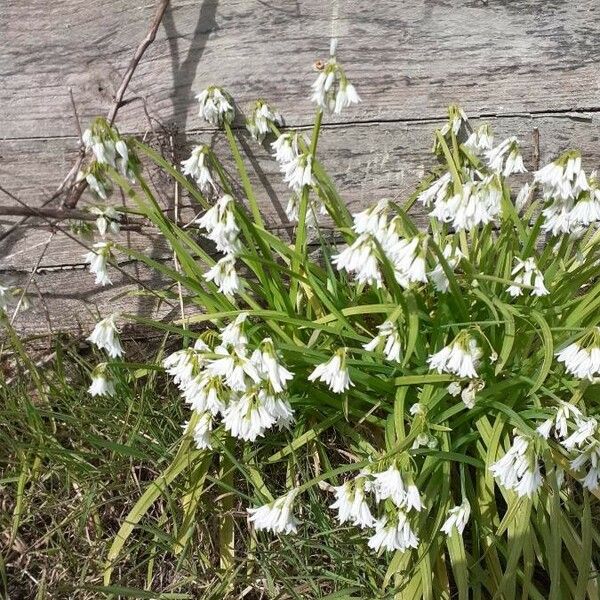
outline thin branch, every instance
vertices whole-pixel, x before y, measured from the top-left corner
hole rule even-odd
[[[14,216],[41,217],[45,219],[54,219],[58,220],[73,219],[84,221],[95,221],[98,216],[84,210],[61,208],[49,208],[43,207],[37,208],[28,206],[0,205],[0,216]],[[145,225],[145,221],[141,219],[124,218],[119,224],[141,227]]]
[[[56,224],[52,220],[41,213],[39,209],[31,207],[31,209],[36,215],[45,220],[56,230],[60,232],[70,239],[89,251],[94,250],[67,229]],[[145,290],[158,297],[164,303],[173,308],[175,307],[169,300],[164,298],[155,290],[151,288],[122,268],[115,260],[109,264],[127,278],[139,285]],[[29,208],[27,204],[4,187],[0,185],[0,191],[25,208]]]
[[[139,44],[117,91],[114,97],[113,102],[108,114],[107,119],[111,126],[114,122],[118,112],[121,107],[126,104],[123,100],[125,93],[135,71],[148,47],[154,42],[159,27],[168,6],[170,0],[161,0],[157,5],[156,10],[145,38]],[[87,183],[85,179],[70,187],[66,198],[63,204],[68,208],[74,208],[87,187]]]

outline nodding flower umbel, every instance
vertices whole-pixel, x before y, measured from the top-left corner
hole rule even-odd
[[[439,373],[444,372],[454,374],[460,377],[473,378],[478,378],[476,368],[482,355],[482,352],[478,345],[477,340],[466,331],[461,331],[452,342],[436,353],[430,355],[427,361],[431,370],[435,370]]]
[[[266,530],[275,533],[296,533],[298,522],[292,514],[293,505],[298,490],[294,489],[270,503],[257,508],[252,508],[248,509],[249,519],[254,525],[257,530]]]
[[[514,283],[507,288],[507,292],[513,297],[519,296],[526,292],[533,296],[543,296],[550,293],[545,286],[543,275],[537,266],[534,258],[530,257],[524,260],[515,257],[516,264],[511,273]]]
[[[210,151],[209,147],[201,144],[194,147],[189,158],[181,162],[182,170],[183,174],[192,177],[196,182],[200,190],[205,193],[216,189],[210,170],[207,165]]]
[[[346,364],[346,358],[347,348],[339,348],[329,360],[316,366],[308,378],[309,382],[319,380],[327,384],[332,391],[336,393],[342,393],[354,385],[350,378]]]
[[[542,477],[540,471],[538,456],[530,439],[520,435],[516,435],[512,445],[503,457],[491,466],[490,470],[503,487],[514,490],[520,497],[532,497],[542,484]]]
[[[115,384],[110,374],[106,363],[99,363],[91,373],[92,382],[87,391],[93,396],[115,396]]]
[[[460,536],[462,534],[470,516],[471,510],[470,504],[466,498],[465,498],[461,504],[452,508],[448,512],[448,517],[440,529],[449,536],[450,536],[455,529]]]
[[[402,510],[388,511],[386,515],[377,520],[375,524],[375,532],[369,539],[368,546],[375,551],[385,550],[390,551],[405,551],[411,548],[417,548],[419,543],[418,537],[412,529],[406,513]]]
[[[342,110],[354,104],[358,104],[361,100],[353,84],[349,82],[345,72],[337,61],[335,54],[337,45],[335,41],[332,41],[330,57],[327,62],[319,64],[319,73],[316,79],[311,86],[313,91],[310,99],[323,110],[327,110],[336,114],[341,114]]]
[[[212,125],[220,127],[225,123],[229,124],[233,121],[235,114],[231,97],[226,91],[219,87],[215,86],[210,86],[195,96],[199,103],[199,115]]]
[[[98,242],[93,245],[93,250],[88,253],[84,256],[85,262],[90,265],[90,273],[95,274],[96,275],[95,284],[104,286],[112,283],[108,273],[107,267],[108,261],[112,257],[111,250],[112,244],[109,242]]]
[[[600,327],[594,327],[583,335],[580,339],[576,341],[557,353],[557,361],[564,363],[566,371],[571,374],[580,379],[586,379],[593,381],[596,377],[600,376]]]
[[[263,100],[259,99],[255,103],[253,111],[246,121],[246,127],[253,139],[262,142],[273,126],[281,126],[283,122],[281,115],[274,110]]]
[[[386,359],[393,362],[400,362],[402,355],[402,340],[396,324],[386,319],[382,324],[378,326],[379,333],[369,342],[363,345],[363,348],[368,351],[374,351],[381,346],[383,346],[383,353]]]
[[[227,254],[214,264],[203,276],[206,281],[213,282],[218,286],[219,291],[227,296],[233,296],[244,290],[244,285],[243,281],[239,276],[235,267],[236,259],[233,254]]]
[[[116,324],[118,315],[114,314],[99,321],[90,335],[87,339],[94,344],[100,349],[105,349],[111,358],[116,358],[123,355],[123,350],[119,338],[119,331]]]

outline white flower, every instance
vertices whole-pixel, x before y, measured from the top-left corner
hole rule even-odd
[[[563,447],[568,450],[572,450],[581,446],[594,436],[598,428],[598,423],[596,419],[592,417],[586,418],[581,416],[576,419],[576,423],[577,429],[568,437],[562,442]]]
[[[482,124],[477,130],[473,131],[464,144],[466,148],[477,155],[492,148],[493,142],[493,134],[489,124]]]
[[[360,284],[376,285],[377,288],[381,288],[383,284],[382,277],[378,264],[377,253],[377,245],[372,235],[364,232],[352,244],[341,252],[332,257],[332,263],[336,266],[338,270],[345,270],[350,274],[355,274],[356,281]]]
[[[568,429],[569,419],[573,419],[577,422],[582,415],[581,411],[575,406],[567,402],[561,402],[561,404],[557,410],[555,418],[555,430],[558,437],[563,439],[568,436]]]
[[[455,397],[461,394],[462,388],[459,382],[452,382],[447,386],[447,390],[449,394],[453,397]]]
[[[244,331],[246,321],[248,317],[248,312],[241,312],[235,319],[221,330],[220,337],[223,345],[233,344],[234,345],[245,345],[248,343],[248,339]]]
[[[8,304],[10,299],[10,290],[11,288],[6,286],[0,285],[0,310],[4,311],[8,308]]]
[[[107,232],[118,234],[120,230],[120,226],[119,222],[121,215],[111,206],[102,207],[93,206],[89,208],[90,213],[97,215],[96,224],[99,234],[104,238]]]
[[[193,148],[190,157],[186,160],[181,162],[182,170],[183,174],[191,176],[196,182],[201,191],[204,193],[212,189],[216,189],[209,169],[206,164],[209,151],[208,147],[204,145],[198,145]]]
[[[305,185],[313,185],[314,181],[312,175],[312,162],[313,158],[311,154],[307,152],[296,156],[290,161],[282,165],[282,170],[284,174],[284,180],[293,191],[300,192]]]
[[[262,142],[271,129],[271,125],[282,125],[282,119],[280,115],[268,106],[268,104],[261,100],[257,100],[251,116],[246,121],[246,127],[253,139]]]
[[[448,109],[448,116],[449,114],[448,122],[440,129],[440,133],[445,137],[452,131],[456,137],[458,134],[463,124],[468,124],[468,118],[462,109],[456,105],[451,105]]]
[[[350,379],[346,364],[346,348],[342,348],[337,350],[333,356],[327,361],[316,366],[308,378],[309,382],[319,380],[327,384],[332,391],[336,393],[342,393],[354,385]]]
[[[99,321],[94,328],[91,334],[87,339],[94,344],[100,349],[105,349],[111,358],[119,357],[123,355],[123,350],[118,335],[119,332],[115,322],[118,315],[114,314]]]
[[[429,356],[427,361],[431,370],[437,370],[438,373],[446,372],[462,377],[474,378],[478,377],[476,367],[482,355],[482,352],[475,339],[465,332],[460,332],[452,342],[441,350],[434,354]]]
[[[264,432],[275,424],[275,419],[265,405],[264,400],[265,396],[259,394],[258,390],[252,390],[242,395],[238,400],[234,400],[230,402],[223,415],[223,423],[226,430],[234,437],[253,442],[259,437],[264,435]]]
[[[247,356],[245,348],[240,345],[230,345],[226,346],[218,346],[213,352],[221,357],[213,360],[206,367],[207,371],[212,375],[223,377],[228,386],[234,391],[245,392],[248,388],[250,383],[259,383],[261,378],[256,368]]]
[[[229,397],[229,393],[225,389],[221,377],[217,376],[213,376],[206,372],[201,372],[187,380],[183,388],[183,400],[195,411],[201,413],[208,411],[215,416],[225,411],[227,398]]]
[[[373,474],[374,480],[373,487],[378,502],[389,498],[398,507],[408,512],[413,509],[419,512],[423,507],[419,492],[409,476],[403,475],[393,463],[387,470]]]
[[[573,199],[583,191],[589,191],[589,185],[585,173],[581,167],[581,157],[579,153],[570,151],[564,154],[558,159],[539,170],[535,173],[534,180],[542,185],[545,199],[553,198],[563,200]]]
[[[531,187],[529,183],[525,183],[518,193],[515,202],[515,207],[518,213],[521,213],[525,207],[526,204],[530,197]]]
[[[415,404],[412,404],[409,410],[410,414],[414,416],[420,416],[425,417],[427,413],[427,409],[425,405],[421,403],[417,402],[413,403]]]
[[[293,374],[279,363],[276,351],[273,342],[270,338],[264,338],[259,347],[252,354],[251,359],[263,379],[267,380],[275,393],[281,393],[287,386],[287,382],[293,379]]]
[[[446,200],[452,178],[450,173],[446,172],[429,187],[419,194],[417,198],[427,209],[436,201],[442,202]]]
[[[435,206],[430,215],[446,223],[450,223],[458,231],[465,230],[469,231],[480,225],[491,223],[500,212],[502,191],[496,176],[489,176],[480,181],[466,181],[459,192],[444,200],[436,200]]]
[[[106,164],[115,167],[116,149],[114,141],[108,137],[102,136],[88,128],[82,133],[82,140],[86,149],[92,151],[96,161],[100,164]]]
[[[353,214],[353,218],[354,222],[353,229],[357,234],[369,234],[373,236],[378,240],[382,240],[385,234],[387,223],[387,217],[389,210],[389,201],[386,199],[382,199],[375,205],[359,213]]]
[[[172,376],[175,384],[183,390],[202,367],[203,363],[199,354],[194,348],[186,348],[172,353],[163,360],[163,366],[168,374]]]
[[[456,506],[448,511],[448,518],[441,527],[441,531],[450,536],[454,528],[461,536],[469,519],[471,510],[469,501],[465,498],[460,506]]]
[[[503,487],[514,490],[520,497],[532,497],[535,492],[541,486],[542,482],[538,460],[528,439],[516,434],[512,445],[504,456],[489,468],[492,473]]]
[[[94,174],[90,172],[85,175],[85,179],[87,183],[94,192],[103,200],[107,200],[107,190],[105,186]]]
[[[409,239],[403,238],[398,235],[397,231],[400,221],[396,216],[390,223],[387,233],[382,245],[387,257],[394,267],[395,278],[401,286],[407,287],[412,283],[420,282],[427,283],[425,253],[425,246],[419,235]]]
[[[514,173],[521,173],[526,172],[523,162],[517,138],[511,137],[503,141],[497,146],[486,152],[486,156],[490,169],[496,172],[501,173],[506,177]]]
[[[104,286],[112,283],[107,270],[107,265],[108,261],[111,256],[111,242],[98,242],[93,245],[93,250],[86,254],[84,257],[85,262],[90,265],[90,273],[95,274],[96,276],[95,281],[96,285],[100,285]]]
[[[385,516],[377,520],[375,526],[375,532],[368,542],[368,546],[375,551],[379,551],[383,549],[390,551],[405,551],[410,548],[417,548],[419,541],[417,536],[411,528],[407,516],[403,511],[399,510],[393,518],[389,519]]]
[[[547,419],[536,428],[538,434],[545,439],[548,439],[551,433],[554,423],[552,419]]]
[[[353,85],[349,83],[343,70],[332,56],[311,86],[313,91],[311,100],[318,105],[321,109],[340,114],[344,108],[361,101]]]
[[[338,91],[336,95],[335,106],[333,112],[337,114],[341,114],[342,110],[354,104],[358,104],[361,100],[354,86],[345,79],[341,79]]]
[[[274,533],[296,533],[298,522],[292,514],[293,503],[298,492],[294,489],[289,492],[285,495],[266,505],[252,509],[247,509],[250,516],[249,520],[254,523],[256,529],[272,531]]]
[[[434,269],[429,272],[429,277],[436,291],[444,293],[449,289],[449,281],[443,268],[439,262]],[[465,256],[458,248],[454,248],[451,244],[446,244],[443,250],[443,255],[449,267],[454,270],[459,263]]]
[[[570,463],[571,468],[578,471],[586,467],[588,471],[584,477],[580,480],[584,488],[594,492],[600,487],[600,446],[595,439],[585,450]]]
[[[224,194],[203,216],[196,220],[199,227],[207,231],[207,237],[215,243],[218,251],[228,254],[235,254],[239,251],[241,246],[238,238],[240,230],[237,224],[234,212],[234,200],[230,195]]]
[[[200,414],[193,431],[193,438],[197,448],[201,450],[204,449],[212,449],[211,438],[213,419],[213,415],[208,411]]]
[[[574,205],[569,214],[569,223],[570,231],[574,231],[578,227],[586,227],[595,222],[600,221],[600,190],[595,189],[588,194],[584,194]]]
[[[109,376],[106,363],[100,363],[93,371],[91,375],[92,382],[87,391],[93,396],[114,396],[116,392],[114,382]]]
[[[539,297],[550,293],[545,286],[543,275],[537,266],[533,257],[530,257],[524,260],[515,257],[516,264],[511,273],[514,280],[514,284],[508,287],[507,291],[513,298],[523,294],[523,286],[534,288],[528,291],[530,295]]]
[[[234,111],[230,96],[220,88],[215,86],[210,86],[196,96],[199,102],[199,115],[212,125],[217,126],[221,126],[224,122],[231,123],[234,117]]]
[[[373,351],[379,347],[384,342],[383,353],[386,359],[393,362],[400,362],[402,355],[402,341],[396,324],[386,319],[382,324],[378,326],[379,333],[369,342],[363,345],[363,348],[368,351]]]
[[[482,380],[477,379],[470,381],[466,387],[462,389],[460,394],[463,402],[467,408],[471,409],[475,407],[476,394],[484,388],[485,384]]]
[[[349,522],[362,528],[371,527],[375,522],[365,498],[365,477],[361,474],[354,479],[334,488],[336,501],[329,507],[338,511],[337,518],[341,524]]]
[[[236,260],[234,254],[228,254],[216,262],[203,276],[206,281],[213,282],[217,285],[220,292],[228,296],[232,296],[240,292],[244,289],[244,282],[240,278],[235,268],[235,264]]]
[[[557,361],[564,363],[566,371],[571,374],[580,379],[588,379],[591,381],[600,374],[600,327],[595,327],[585,334],[578,340],[557,353]]]
[[[294,132],[288,132],[280,135],[271,145],[274,151],[275,160],[282,165],[290,163],[299,155],[298,144],[298,134]]]

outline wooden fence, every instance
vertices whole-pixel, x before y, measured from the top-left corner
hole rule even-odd
[[[319,153],[352,210],[383,197],[404,198],[432,164],[432,134],[443,118],[448,104],[457,101],[471,117],[489,119],[499,135],[516,134],[521,140],[529,169],[569,147],[581,148],[587,169],[599,165],[597,113],[600,109],[600,5],[594,0],[405,0],[329,0],[171,0],[157,34],[135,70],[116,121],[122,132],[144,135],[155,128],[166,152],[181,160],[194,142],[213,143],[227,154],[218,134],[197,117],[196,93],[211,83],[225,86],[242,109],[259,96],[278,107],[290,127],[310,127],[315,109],[308,100],[315,59],[327,57],[330,36],[339,38],[339,58],[364,101],[338,118],[327,117]],[[11,215],[26,206],[58,209],[65,195],[51,199],[78,157],[78,120],[84,128],[94,116],[107,114],[136,48],[145,35],[157,6],[153,1],[22,0],[4,3],[0,16],[0,187],[0,283],[27,286],[35,305],[15,319],[19,330],[28,335],[44,336],[51,331],[87,332],[99,313],[117,310],[150,314],[156,309],[154,299],[127,293],[140,287],[126,274],[113,272],[114,287],[98,289],[83,265],[84,248],[44,219]],[[238,133],[248,153],[247,163],[256,170],[255,183],[269,227],[284,225],[288,194],[267,150],[247,141],[240,119]],[[170,252],[151,228],[123,231],[122,240],[160,260],[171,261]],[[161,284],[155,275],[139,264],[123,262],[122,270],[152,288]],[[173,204],[173,183],[160,179],[155,182],[166,209]],[[77,208],[94,201],[86,192]]]

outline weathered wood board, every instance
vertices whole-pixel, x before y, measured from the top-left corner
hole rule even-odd
[[[132,101],[119,111],[118,126],[125,132],[141,134],[148,130],[148,116],[172,132],[178,159],[184,158],[194,141],[213,142],[220,157],[228,156],[227,144],[198,118],[194,94],[210,83],[222,84],[233,94],[242,112],[256,97],[266,98],[281,110],[289,126],[310,127],[314,110],[308,99],[314,60],[327,55],[330,36],[339,37],[339,57],[364,101],[338,118],[327,117],[318,152],[352,211],[384,196],[403,199],[434,164],[429,152],[434,129],[439,125],[450,102],[459,102],[471,116],[489,118],[499,135],[517,134],[523,142],[527,167],[533,166],[533,129],[539,129],[539,152],[542,163],[568,147],[581,147],[590,170],[600,163],[598,139],[598,74],[596,57],[600,54],[600,6],[593,0],[579,2],[507,0],[501,2],[433,0],[363,2],[306,0],[265,3],[258,0],[172,0],[156,39],[133,76],[126,98]],[[106,113],[137,43],[144,35],[155,6],[150,0],[142,4],[119,0],[101,3],[61,0],[49,4],[25,0],[5,4],[0,15],[0,183],[30,206],[39,206],[51,195],[73,164],[77,151],[76,125],[69,94],[70,87],[83,127],[92,117]],[[0,242],[0,281],[21,285],[31,280],[30,292],[44,298],[15,322],[23,333],[44,335],[50,330],[87,331],[100,311],[119,310],[149,314],[158,307],[150,299],[123,295],[132,287],[123,274],[114,273],[115,287],[99,291],[82,267],[84,248],[40,219],[30,219]],[[289,195],[267,150],[249,141],[240,127],[238,133],[249,154],[247,160],[268,225],[275,230],[285,224],[284,210]],[[170,250],[152,228],[124,232],[121,241],[158,259],[170,260]],[[159,180],[160,199],[167,211],[173,202],[172,183]],[[142,267],[124,264],[125,270],[140,269],[135,275],[143,282],[158,285],[156,278]],[[0,216],[0,235],[20,219]],[[79,206],[93,201],[86,193]],[[13,202],[8,198],[0,198],[0,205]]]

